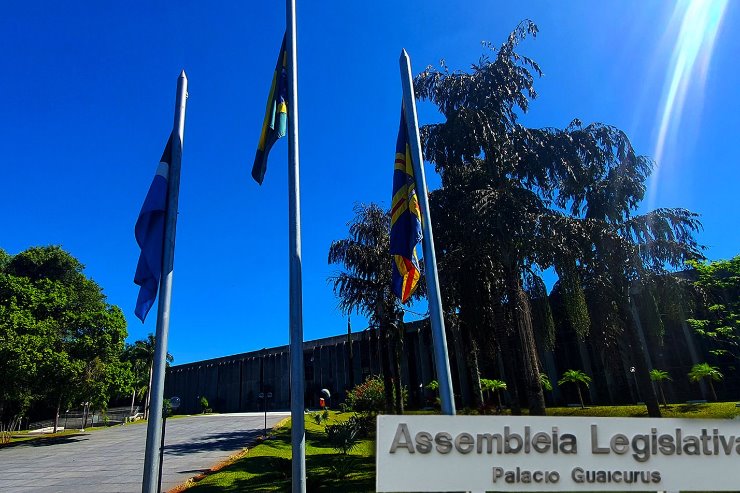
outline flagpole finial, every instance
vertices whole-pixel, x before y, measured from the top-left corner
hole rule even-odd
[[[187,76],[184,69],[182,69],[180,74],[179,77],[180,78],[182,78],[187,79]]]

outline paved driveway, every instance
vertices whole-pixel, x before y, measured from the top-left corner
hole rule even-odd
[[[39,440],[20,443],[14,446],[0,448],[0,490],[4,493],[141,493],[146,431],[146,424],[134,424],[50,440]],[[162,492],[167,490],[206,470],[240,450],[262,433],[264,415],[260,413],[238,413],[234,414],[208,415],[171,419],[167,422],[163,471]],[[290,415],[286,413],[268,413],[267,420],[268,428]]]

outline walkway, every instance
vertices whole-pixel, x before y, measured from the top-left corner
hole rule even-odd
[[[141,493],[146,431],[146,424],[133,424],[46,440],[36,440],[0,448],[0,489],[6,493]],[[263,413],[238,413],[234,414],[206,415],[167,420],[162,489],[164,492],[207,470],[240,450],[262,433],[264,418]],[[267,417],[268,428],[289,416],[288,412],[270,412]]]

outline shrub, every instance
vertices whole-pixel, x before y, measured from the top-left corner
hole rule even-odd
[[[364,438],[370,436],[374,432],[375,428],[375,419],[372,415],[368,414],[364,414],[362,415],[356,415],[349,418],[347,422],[356,429],[358,438]]]
[[[349,421],[347,421],[338,423],[334,425],[327,425],[325,428],[329,442],[334,449],[344,455],[346,455],[357,446],[358,438],[358,430],[355,424]]]
[[[376,414],[384,410],[385,406],[384,385],[382,378],[379,376],[369,376],[364,383],[357,385],[347,392],[347,396],[345,400],[347,408],[355,412]],[[408,397],[406,389],[402,387],[402,398],[405,403]]]
[[[209,406],[209,403],[206,397],[205,396],[201,396],[199,402],[203,413],[205,413]]]
[[[329,410],[328,409],[324,409],[324,410],[322,413],[322,417],[324,421],[328,421],[330,416]]]

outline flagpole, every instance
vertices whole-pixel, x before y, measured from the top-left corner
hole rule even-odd
[[[187,77],[183,69],[178,79],[172,145],[172,161],[169,165],[167,203],[163,249],[163,256],[156,329],[151,398],[148,418],[142,489],[142,493],[158,493],[160,459],[159,450],[162,434],[162,419],[164,386],[172,285],[174,262],[175,238],[178,203],[182,149],[187,93]]]
[[[287,69],[288,73],[288,139],[289,161],[288,169],[289,215],[289,231],[290,297],[289,306],[290,348],[291,360],[290,371],[291,405],[292,483],[292,493],[306,493],[305,448],[303,337],[302,302],[302,270],[300,224],[299,144],[298,135],[297,47],[296,30],[296,9],[295,0],[286,0],[287,53],[288,57]]]
[[[429,211],[428,197],[421,150],[410,60],[408,55],[404,48],[399,60],[403,92],[403,101],[407,132],[417,191],[417,195],[422,213],[423,237],[423,248],[429,307],[435,359],[439,388],[442,412],[447,415],[452,415],[456,414],[453,394],[440,292],[432,227]]]

